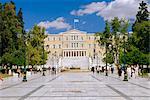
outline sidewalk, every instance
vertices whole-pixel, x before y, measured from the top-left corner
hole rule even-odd
[[[103,74],[94,74],[90,72],[82,72],[78,73],[71,72],[67,73],[61,73],[57,75],[52,75],[46,72],[46,76],[42,76],[42,72],[41,74],[36,74],[29,77],[27,82],[22,82],[22,78],[18,78],[18,83],[16,77],[8,79],[6,79],[4,83],[0,84],[2,85],[6,85],[8,86],[4,88],[4,87],[0,89],[0,100],[149,100],[150,96],[150,89],[148,89],[148,86],[142,87],[144,82],[148,82],[150,81],[146,80],[139,85],[136,83],[134,83],[134,78],[132,81],[133,83],[128,82],[118,78],[116,74],[112,75],[108,74],[110,76],[106,76]],[[17,83],[12,83],[11,79],[16,81],[13,81]]]
[[[134,78],[136,77],[134,77],[128,78],[128,81],[126,81],[132,84],[136,85],[150,89],[150,80],[147,78],[138,77]],[[123,81],[124,77],[123,73],[122,76],[119,78],[117,73],[116,72],[113,74],[109,73],[108,76],[114,78],[118,79],[119,80]]]
[[[2,81],[0,81],[0,90],[8,88],[19,85],[20,84],[24,83],[23,81],[22,83],[23,77],[23,76],[18,78],[18,76],[17,75],[13,75],[15,76],[4,78],[4,80]],[[28,73],[27,78],[27,80],[28,82],[32,80],[38,79],[38,78],[42,77],[42,71],[40,74],[38,71],[38,73],[30,75]],[[47,72],[44,74],[49,75],[49,73]]]

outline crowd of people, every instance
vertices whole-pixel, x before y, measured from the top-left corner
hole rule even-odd
[[[116,73],[117,74],[119,78],[125,75],[126,73],[129,79],[132,78],[136,78],[140,75],[142,74],[142,68],[136,65],[132,65],[124,67],[122,64],[122,66],[120,65],[121,66],[118,65],[117,67],[109,66],[107,68],[108,73],[114,74],[115,71]],[[94,66],[96,67],[92,67],[91,70],[93,74],[95,73],[99,74],[100,73],[104,73],[106,71],[106,67],[104,66]]]
[[[95,66],[97,67],[92,67],[91,70],[94,74],[95,72],[99,74],[100,73],[104,73],[106,71],[106,67],[104,66]],[[112,67],[108,67],[107,70],[111,71],[112,75],[114,72],[114,67],[110,66]]]
[[[41,68],[32,67],[28,68],[25,68],[17,66],[13,66],[12,68],[8,67],[5,65],[5,67],[4,65],[2,69],[1,67],[0,73],[3,74],[13,75],[17,75],[18,78],[22,77],[26,74],[27,74],[28,71],[31,75],[34,74],[35,74],[39,72],[40,74],[43,70],[45,72],[49,71],[49,74],[56,74],[57,71],[55,67]],[[3,81],[3,78],[0,74],[0,80]]]

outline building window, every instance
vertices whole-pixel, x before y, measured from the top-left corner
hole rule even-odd
[[[84,52],[82,50],[82,56],[84,56]]]
[[[72,44],[72,49],[73,47],[73,42]]]
[[[65,53],[64,51],[64,55],[65,57]]]
[[[59,41],[61,41],[61,38],[59,36]]]
[[[74,50],[74,56],[76,56],[76,52]]]
[[[73,36],[71,36],[71,40],[73,40]]]
[[[78,47],[78,42],[77,44],[77,49]]]
[[[89,48],[91,48],[91,44],[89,44]]]
[[[68,40],[68,37],[66,37],[66,40]]]
[[[55,44],[54,46],[53,44],[53,48],[56,48]]]
[[[83,40],[83,37],[81,37],[81,40]]]
[[[50,38],[48,38],[48,41],[50,41]]]
[[[73,50],[72,52],[72,58],[73,56]]]
[[[61,48],[61,45],[59,45],[59,48]]]
[[[82,45],[82,49],[84,47],[83,43]]]
[[[77,35],[77,39],[78,41],[78,37]]]
[[[89,41],[91,39],[89,35]]]
[[[53,39],[55,42],[55,37]]]

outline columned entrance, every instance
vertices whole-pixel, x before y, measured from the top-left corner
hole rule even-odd
[[[88,54],[86,52],[88,51],[85,50],[65,50],[63,51],[62,66],[65,67],[72,68],[73,67],[74,68],[87,69],[89,65],[89,59],[86,54]]]
[[[85,57],[87,53],[86,54],[86,50],[66,50],[64,51],[63,52],[63,57]]]

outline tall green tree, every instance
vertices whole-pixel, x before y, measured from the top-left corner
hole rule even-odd
[[[108,21],[106,21],[105,24],[106,24],[105,29],[103,33],[96,33],[96,37],[98,37],[97,40],[98,38],[97,42],[100,44],[98,45],[105,46],[106,53],[105,51],[106,58],[105,56],[104,60],[106,63],[106,67],[107,69],[107,64],[108,62],[112,63],[113,59],[112,61],[113,57],[111,57],[111,58],[107,56],[112,53],[108,52],[111,51],[109,49],[109,45],[113,44],[112,43],[112,36],[110,32],[110,25]],[[108,76],[107,70],[106,72],[106,76]]]
[[[28,35],[27,44],[27,48],[28,52],[27,53],[28,63],[33,66],[36,65],[41,65],[46,63],[47,57],[47,51],[46,53],[45,48],[43,51],[44,45],[44,40],[46,37],[45,33],[45,29],[43,29],[40,27],[36,25],[35,25],[32,30],[29,31]]]
[[[112,19],[111,24],[111,28],[113,36],[113,41],[114,41],[113,45],[113,49],[115,54],[114,53],[115,57],[115,63],[118,64],[119,64],[119,53],[120,41],[120,37],[121,31],[120,33],[121,27],[121,23],[119,19],[117,18],[119,17],[114,17],[116,18]]]
[[[141,23],[143,21],[148,21],[149,19],[149,13],[147,3],[146,4],[143,0],[139,5],[140,5],[139,10],[137,13],[136,18],[135,24],[133,24],[133,31],[134,29],[134,25],[137,23]]]
[[[1,42],[1,58],[2,56],[1,61],[1,65],[2,63],[4,64],[8,64],[8,62],[11,66],[12,64],[19,65],[23,65],[24,58],[22,57],[23,53],[23,47],[26,47],[23,44],[23,39],[22,41],[24,26],[23,28],[23,18],[21,15],[22,19],[22,20],[20,20],[21,18],[16,15],[16,8],[15,3],[11,1],[12,2],[5,3],[4,5],[0,4],[0,14],[1,12],[0,20],[1,28],[0,26]],[[20,15],[21,11],[20,9],[18,14]],[[8,60],[6,60],[7,57],[11,58]]]
[[[147,2],[146,4],[143,0],[139,5],[140,5],[139,10],[137,13],[136,18],[136,20],[132,27],[134,34],[133,33],[134,37],[133,35],[134,42],[135,41],[133,45],[137,47],[141,51],[144,53],[146,53],[150,52],[150,47],[149,49],[150,40],[149,42],[150,36],[150,27],[149,29],[150,25],[150,21],[149,19],[150,15],[150,11],[149,13],[148,8]]]
[[[4,60],[9,54],[9,57],[12,57],[13,59],[12,54],[15,50],[15,49],[17,46],[16,38],[17,38],[16,26],[17,18],[16,20],[16,15],[15,6],[13,2],[9,2],[11,3],[5,3],[3,6],[3,11],[2,18],[3,22],[2,26],[3,26],[1,33],[2,31],[2,36],[1,34],[2,38],[2,61],[4,64],[11,63],[13,62],[9,60],[9,62],[8,62],[5,60]]]
[[[127,46],[129,49],[128,40],[129,36],[128,38],[129,33],[128,35],[129,20],[128,22],[126,19],[121,19],[120,33],[121,32],[122,33],[120,39],[121,39],[120,43],[121,43],[120,47],[121,45],[120,49],[119,62],[125,64],[127,63],[126,57],[127,55]]]
[[[141,56],[138,58],[136,59],[140,59],[139,60],[138,64],[144,64],[149,65],[149,61],[150,55],[149,57],[150,51],[150,45],[149,47],[150,41],[149,42],[150,38],[150,19],[149,21],[150,13],[148,11],[147,2],[146,4],[143,0],[139,5],[140,5],[139,10],[137,13],[136,18],[136,20],[132,27],[133,33],[131,37],[130,36],[130,41],[129,41],[132,46],[134,46],[134,48],[132,49],[139,50],[139,52],[138,52]],[[135,50],[130,50],[133,51]],[[142,57],[143,59],[140,58]]]
[[[2,57],[2,32],[3,26],[2,13],[2,3],[0,3],[0,66],[2,62],[1,63]]]

